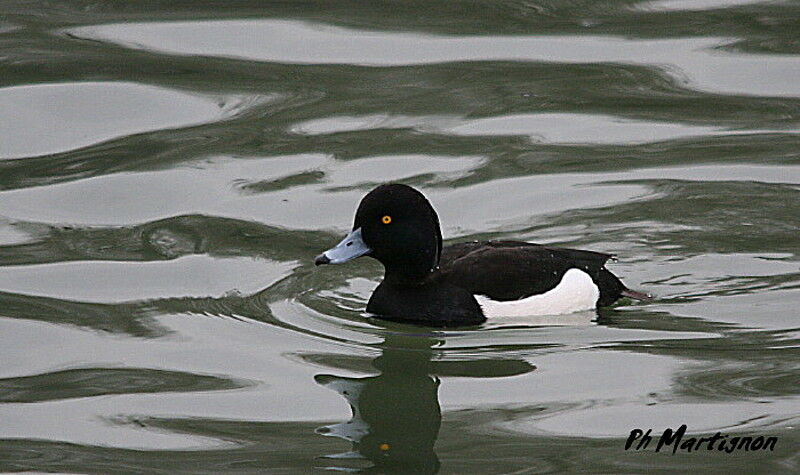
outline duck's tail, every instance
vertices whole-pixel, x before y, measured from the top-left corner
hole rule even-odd
[[[622,291],[620,295],[626,297],[642,301],[649,301],[654,299],[653,295],[646,293],[640,292],[625,288]]]

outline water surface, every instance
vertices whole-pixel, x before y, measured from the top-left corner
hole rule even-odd
[[[0,5],[0,422],[0,470],[87,473],[306,472],[314,468],[453,473],[634,472],[646,469],[793,472],[798,471],[800,251],[800,50],[797,39],[800,3],[744,0],[557,2],[231,2],[6,1]],[[495,321],[478,328],[442,331],[382,323],[364,317],[363,308],[382,275],[379,264],[366,260],[314,269],[313,258],[348,232],[357,203],[373,186],[398,180],[421,188],[439,212],[445,240],[519,239],[614,253],[619,260],[609,266],[631,287],[652,292],[656,300],[566,316]],[[777,435],[776,451],[729,454],[706,451],[675,455],[625,452],[625,439],[633,428],[676,428],[685,423],[692,434]]]

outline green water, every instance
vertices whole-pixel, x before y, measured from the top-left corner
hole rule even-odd
[[[0,471],[50,471],[76,473],[304,473],[320,468],[445,473],[638,472],[643,470],[796,473],[800,468],[800,258],[800,2],[739,0],[593,1],[185,1],[3,0],[0,4]],[[584,314],[499,321],[474,329],[446,331],[382,324],[366,319],[362,312],[381,275],[380,265],[367,259],[315,269],[312,258],[348,232],[357,202],[373,185],[398,180],[421,188],[439,212],[445,240],[511,238],[616,253],[612,268],[630,287],[654,293],[657,299]],[[631,429],[676,429],[684,423],[693,436],[778,436],[775,451],[669,453],[623,449]],[[356,449],[362,459],[330,457]],[[350,401],[360,415],[351,424]]]

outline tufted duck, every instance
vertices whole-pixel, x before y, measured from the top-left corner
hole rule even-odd
[[[401,184],[387,184],[376,187],[363,198],[356,213],[352,232],[337,245],[316,257],[315,265],[343,263],[361,256],[372,256],[385,266],[385,278],[373,292],[366,311],[388,320],[442,327],[480,324],[491,316],[556,315],[610,305],[623,296],[644,300],[650,296],[626,288],[618,278],[605,268],[605,263],[613,255],[590,251],[559,248],[518,241],[494,241],[458,243],[443,248],[438,216],[429,202],[420,192],[409,186]]]

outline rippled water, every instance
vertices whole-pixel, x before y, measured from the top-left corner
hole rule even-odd
[[[800,405],[800,28],[799,1],[707,0],[628,1],[354,2],[3,0],[0,11],[0,471],[122,472],[304,472],[317,468],[361,468],[442,473],[628,472],[644,469],[797,472]],[[446,240],[521,239],[616,253],[613,269],[629,286],[654,293],[658,299],[587,314],[494,322],[481,328],[443,332],[369,321],[362,312],[382,270],[370,260],[316,269],[312,258],[348,231],[357,202],[374,184],[395,180],[422,188],[439,212]],[[635,453],[623,447],[632,428],[674,429],[683,424],[694,434],[768,435],[780,437],[775,452]]]

